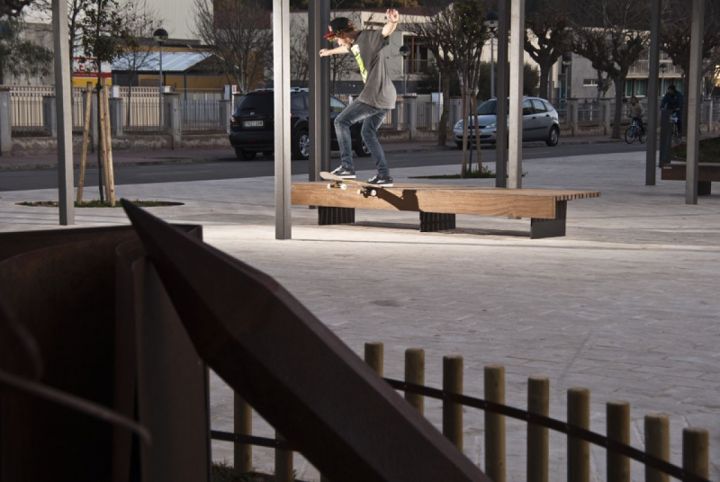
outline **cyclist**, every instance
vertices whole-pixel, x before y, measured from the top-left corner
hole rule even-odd
[[[638,99],[633,95],[630,100],[629,112],[631,117],[632,121],[636,123],[639,129],[638,135],[644,135],[645,130],[642,118],[643,114],[643,109]]]
[[[681,115],[683,103],[683,96],[676,88],[674,84],[670,84],[661,102],[660,109],[667,110],[672,114],[673,112],[677,118],[677,127],[679,135],[682,136],[682,119]]]

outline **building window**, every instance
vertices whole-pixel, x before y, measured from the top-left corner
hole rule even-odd
[[[594,79],[584,79],[583,82],[583,87],[592,87],[597,88],[598,86],[598,81],[595,77]]]

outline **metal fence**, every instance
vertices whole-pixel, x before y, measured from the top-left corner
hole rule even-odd
[[[121,98],[123,131],[130,133],[154,132],[164,130],[164,114],[161,110],[161,101],[158,89],[154,87],[121,87],[113,89],[114,95]],[[226,130],[228,112],[220,106],[224,93],[219,90],[178,90],[182,129],[187,132],[202,131],[222,132]],[[11,108],[12,130],[16,135],[47,135],[44,102],[45,97],[54,95],[54,86],[11,86]],[[561,100],[556,106],[561,124],[566,125],[570,124],[569,105],[574,105],[576,118],[574,127],[585,128],[600,127],[611,122],[614,111],[614,101],[606,99],[600,101],[593,99],[583,99]],[[439,122],[439,104],[422,99],[416,101],[415,118],[415,128],[425,130],[436,130]],[[720,130],[720,99],[705,99],[701,106],[701,131],[705,133]],[[383,127],[404,130],[410,124],[408,103],[400,97],[396,109],[389,112],[384,121]],[[73,129],[82,131],[84,115],[84,88],[73,88],[72,109]],[[449,127],[462,118],[461,98],[448,99]],[[647,99],[640,99],[646,113]],[[627,112],[623,112],[623,121],[627,120]]]
[[[123,130],[130,133],[159,131],[163,129],[163,119],[164,115],[161,111],[161,100],[158,89],[154,87],[121,87],[113,89],[113,95],[122,99],[122,112],[120,117],[123,123]],[[44,99],[55,94],[54,86],[11,86],[11,106],[12,132],[21,135],[46,135],[49,123],[45,117]],[[227,119],[221,118],[224,113],[219,104],[224,92],[217,90],[205,90],[191,91],[180,91],[180,105],[183,130],[192,131],[224,131]],[[84,121],[84,88],[72,88],[72,117],[74,130],[82,130]]]
[[[122,118],[123,120],[123,129],[129,132],[136,131],[159,131],[162,127],[162,120],[160,97],[158,88],[146,87],[119,87],[119,95],[123,100],[122,104],[123,108]]]
[[[607,402],[606,435],[591,431],[590,391],[585,388],[572,388],[567,391],[567,421],[550,418],[551,397],[550,382],[546,377],[529,377],[527,388],[527,410],[506,405],[505,367],[494,365],[485,367],[484,399],[464,394],[463,358],[459,356],[443,356],[442,388],[425,387],[425,352],[414,347],[405,351],[405,380],[385,379],[393,388],[404,393],[405,400],[425,415],[425,397],[441,401],[442,426],[436,427],[462,451],[465,427],[463,421],[465,410],[478,409],[484,411],[484,471],[491,480],[508,481],[508,472],[525,474],[527,482],[545,482],[565,479],[574,482],[591,480],[591,444],[606,450],[606,478],[607,482],[627,482],[641,479],[633,476],[631,462],[641,463],[646,481],[658,482],[670,480],[668,476],[688,482],[709,482],[709,435],[706,429],[689,428],[683,429],[682,466],[670,464],[670,432],[668,415],[647,415],[644,420],[644,450],[630,446],[631,428],[630,405],[623,401]],[[236,394],[235,413],[235,433],[212,430],[212,439],[235,443],[236,471],[239,475],[252,469],[252,446],[275,447],[276,481],[283,482],[294,480],[292,446],[284,440],[252,436],[252,408]],[[382,343],[367,343],[365,347],[365,361],[378,375],[383,376],[384,347]],[[524,443],[515,445],[507,453],[506,422],[511,418],[527,424]],[[564,435],[565,450],[551,446],[550,431]],[[508,466],[508,455],[525,462],[525,468]],[[560,464],[558,459],[564,459],[565,464]]]

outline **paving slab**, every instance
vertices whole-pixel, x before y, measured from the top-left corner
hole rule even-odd
[[[529,240],[529,220],[460,216],[454,233],[418,233],[417,213],[360,211],[357,226],[317,226],[317,212],[306,207],[293,207],[293,240],[274,240],[273,179],[265,178],[118,186],[119,195],[129,198],[183,201],[185,206],[149,209],[165,220],[203,224],[206,242],[274,276],[359,355],[365,342],[385,342],[385,375],[401,379],[405,348],[420,347],[426,351],[426,384],[441,387],[442,356],[459,354],[464,357],[465,390],[471,395],[483,396],[483,366],[500,363],[506,367],[507,403],[525,407],[527,377],[541,374],[551,379],[551,416],[565,419],[567,388],[583,385],[592,391],[592,429],[604,433],[606,401],[627,400],[632,404],[632,444],[643,447],[643,415],[662,411],[670,416],[673,463],[680,463],[681,428],[696,425],[710,430],[712,478],[720,477],[720,296],[720,196],[702,197],[698,205],[684,204],[684,182],[658,181],[658,186],[644,186],[644,153],[526,160],[524,186],[600,190],[601,198],[568,202],[567,237]],[[57,194],[48,190],[1,193],[0,200],[0,231],[56,228],[57,209],[16,206],[17,201],[51,199]],[[508,481],[525,481],[524,423],[508,422]],[[211,395],[213,429],[232,429],[232,392],[214,376]],[[465,416],[465,454],[482,467],[484,425],[482,412],[466,409]],[[78,226],[123,224],[128,222],[120,209],[78,209]],[[565,481],[565,437],[551,435],[552,481]],[[392,171],[398,183],[416,175],[447,173],[448,165]],[[593,481],[604,480],[605,451],[592,448]],[[261,470],[273,471],[272,452],[257,448],[252,463]],[[317,472],[299,456],[295,458],[298,478],[319,481]],[[232,445],[213,443],[214,459],[232,462]],[[441,422],[441,404],[427,400],[426,416],[439,427]],[[259,418],[254,429],[260,435],[274,434]],[[633,464],[633,480],[643,480],[641,469]],[[491,180],[462,181],[466,184],[493,185]]]

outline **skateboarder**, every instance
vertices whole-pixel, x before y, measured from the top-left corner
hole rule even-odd
[[[350,179],[356,178],[352,155],[352,144],[350,128],[353,124],[362,121],[362,137],[376,163],[377,174],[368,180],[369,183],[380,186],[393,186],[384,152],[378,140],[377,132],[383,121],[387,110],[395,108],[397,94],[390,77],[387,62],[388,55],[382,50],[389,44],[388,38],[396,29],[400,16],[396,9],[387,9],[386,14],[387,22],[381,30],[370,30],[356,31],[350,19],[343,17],[337,17],[330,22],[329,29],[324,38],[337,42],[339,46],[333,49],[322,49],[318,52],[321,57],[352,53],[356,59],[364,84],[364,88],[356,100],[345,108],[336,118],[334,122],[340,151],[341,165],[331,172],[335,175]]]

